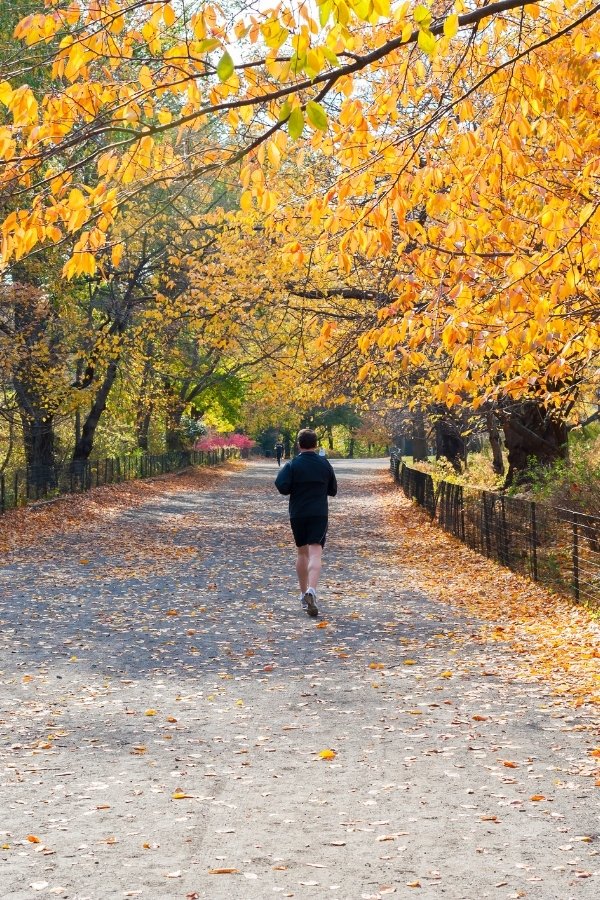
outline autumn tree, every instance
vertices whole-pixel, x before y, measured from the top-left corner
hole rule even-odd
[[[5,63],[0,98],[6,109],[0,140],[2,196],[15,205],[2,224],[4,265],[49,243],[73,239],[73,254],[64,273],[94,277],[119,209],[158,183],[167,190],[240,167],[242,210],[259,214],[264,235],[283,238],[279,267],[320,269],[319,298],[352,301],[366,289],[355,280],[368,260],[382,276],[374,324],[368,316],[358,342],[361,382],[383,367],[426,372],[432,401],[450,408],[466,404],[500,414],[514,471],[529,452],[546,462],[565,452],[565,417],[596,389],[598,340],[598,215],[597,147],[598,9],[593,3],[523,2],[423,4],[329,0],[309,6],[228,15],[208,2],[66,3],[50,0],[45,12],[26,17],[16,32],[30,49]],[[42,48],[48,57],[50,87],[27,83]],[[433,384],[431,358],[443,360]],[[308,171],[311,176],[298,183],[291,174]]]

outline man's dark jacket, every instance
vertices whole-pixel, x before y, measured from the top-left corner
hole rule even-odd
[[[280,471],[275,481],[276,488],[281,494],[290,496],[289,507],[290,518],[298,518],[328,515],[328,496],[337,496],[337,483],[333,469],[328,460],[313,451],[305,451],[287,463]]]

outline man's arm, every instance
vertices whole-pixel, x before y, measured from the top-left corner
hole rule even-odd
[[[280,494],[284,495],[288,495],[291,493],[292,481],[292,474],[290,462],[287,462],[279,472],[275,480],[275,485]]]
[[[335,497],[337,494],[337,482],[335,474],[332,467],[330,465],[330,475],[327,492],[328,496]]]

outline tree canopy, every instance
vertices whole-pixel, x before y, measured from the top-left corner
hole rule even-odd
[[[277,360],[296,354],[282,343],[292,335],[334,375],[324,390],[333,391],[343,371],[357,397],[425,393],[434,403],[482,409],[531,403],[562,419],[579,403],[594,399],[598,386],[598,151],[600,6],[586,0],[415,3],[384,0],[325,0],[312,4],[283,2],[266,9],[193,0],[46,0],[43,12],[28,4],[0,61],[0,149],[1,261],[8,278],[23,260],[55,248],[64,277],[110,283],[137,233],[176,210],[170,280],[185,270],[185,304],[204,293],[239,338],[250,308],[286,310]],[[269,317],[269,348],[260,354],[260,329],[244,339],[247,357],[274,353],[274,319]],[[196,267],[178,264],[199,242],[200,232],[207,241]],[[189,207],[190,189],[200,206],[195,218]]]

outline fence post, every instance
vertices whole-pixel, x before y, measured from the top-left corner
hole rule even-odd
[[[489,511],[489,506],[487,498],[488,491],[483,491],[482,493],[481,500],[483,507],[484,530],[486,550],[486,554],[488,558],[491,556],[491,541],[490,534]]]
[[[573,512],[573,520],[572,524],[573,530],[573,585],[575,598],[578,602],[580,598],[579,579],[579,536],[578,531],[579,519],[579,515],[577,512]]]
[[[537,550],[537,532],[536,509],[536,504],[532,501],[530,505],[531,546],[532,560],[532,577],[536,582],[538,579]]]

